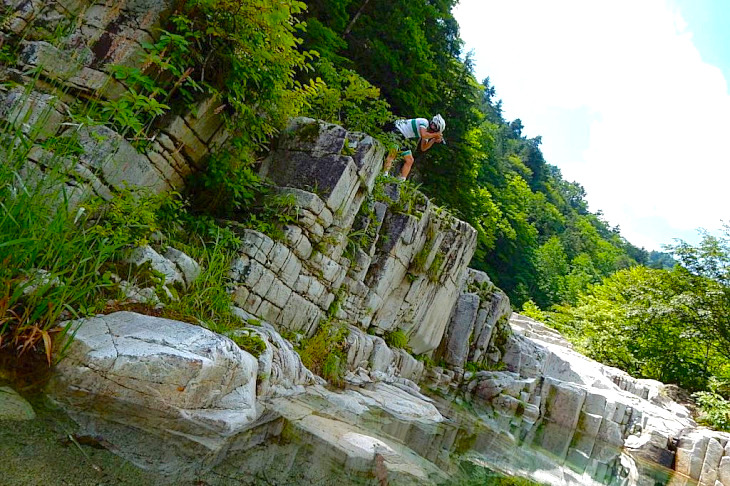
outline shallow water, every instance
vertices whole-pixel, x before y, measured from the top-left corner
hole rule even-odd
[[[571,440],[567,432],[515,425],[485,409],[474,408],[471,404],[434,397],[438,407],[447,420],[437,425],[405,421],[383,412],[346,415],[322,398],[309,396],[301,398],[317,415],[349,423],[362,432],[379,438],[406,459],[393,471],[379,467],[377,459],[370,463],[354,463],[296,423],[274,417],[240,439],[232,441],[225,455],[210,457],[189,456],[186,460],[196,467],[180,468],[180,474],[175,474],[175,464],[182,464],[180,457],[169,460],[174,467],[165,475],[140,469],[105,448],[111,445],[99,436],[88,438],[73,436],[80,431],[76,424],[46,400],[37,396],[31,401],[39,417],[29,422],[0,421],[0,485],[56,485],[177,484],[181,485],[288,484],[324,485],[335,484],[451,484],[467,486],[482,484],[526,485],[537,484],[574,485],[673,485],[671,471],[652,465],[638,463],[620,450],[597,444],[587,463],[556,455],[553,451],[568,448],[560,441]],[[427,480],[413,478],[410,467],[426,473]],[[126,429],[125,433],[140,433]]]

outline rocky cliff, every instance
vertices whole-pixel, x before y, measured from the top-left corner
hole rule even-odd
[[[102,436],[113,451],[140,466],[160,470],[173,481],[190,477],[229,478],[246,483],[268,482],[433,483],[452,483],[470,467],[484,465],[554,484],[646,484],[653,481],[679,484],[730,485],[730,444],[727,435],[697,428],[686,409],[670,400],[663,384],[634,378],[581,356],[555,331],[512,312],[507,298],[483,273],[467,268],[475,247],[475,229],[432,203],[410,185],[379,176],[385,151],[371,136],[303,117],[292,120],[259,170],[296,203],[297,215],[278,240],[252,229],[240,229],[242,243],[230,269],[233,312],[250,324],[237,332],[260,337],[265,348],[256,358],[235,344],[235,335],[223,336],[197,325],[125,311],[62,324],[76,335],[65,358],[57,366],[46,391],[91,435]],[[27,158],[20,174],[27,185],[61,166],[66,197],[75,203],[93,193],[109,200],[126,187],[143,187],[158,192],[183,188],[185,178],[202,168],[207,154],[223,145],[229,135],[212,100],[201,100],[192,111],[167,116],[154,138],[141,148],[108,127],[79,124],[68,114],[77,97],[117,100],[128,88],[110,73],[113,66],[139,66],[142,48],[173,8],[173,2],[141,0],[109,2],[2,0],[7,15],[1,30],[23,43],[18,69],[0,69],[0,116],[4,122],[29,136]],[[314,336],[320,327],[334,321],[344,323],[345,386],[335,390],[304,366],[291,341]],[[172,285],[190,286],[200,269],[187,255],[163,244],[137,249],[130,259],[148,264]],[[78,142],[73,157],[56,157],[43,141],[72,134]],[[160,302],[154,288],[127,290],[130,299]],[[62,42],[51,45],[37,29],[53,30],[63,24]]]
[[[21,130],[35,146],[29,148],[23,174],[27,184],[53,169],[60,168],[71,176],[61,182],[66,196],[73,204],[93,194],[109,199],[117,191],[127,187],[143,187],[158,192],[183,187],[185,177],[200,169],[203,159],[211,149],[222,145],[228,137],[223,121],[210,100],[203,100],[190,112],[170,116],[163,122],[148,150],[140,152],[120,133],[102,125],[87,125],[71,114],[80,100],[118,101],[128,89],[112,72],[115,67],[141,67],[145,51],[143,45],[159,37],[159,28],[172,12],[174,1],[133,0],[121,2],[107,2],[23,0],[3,0],[1,6],[6,15],[0,28],[5,43],[11,40],[19,42],[21,49],[15,68],[0,67],[0,118]],[[79,145],[78,154],[54,154],[43,141],[53,137],[73,138]],[[51,43],[54,31],[63,33]]]
[[[79,327],[68,357],[58,366],[48,392],[91,432],[107,437],[130,461],[177,475],[246,468],[261,471],[275,468],[280,478],[302,473],[307,461],[339,469],[366,481],[377,464],[395,483],[447,482],[455,467],[466,434],[479,437],[467,450],[499,463],[508,471],[555,484],[642,484],[646,480],[668,480],[670,469],[682,473],[671,480],[717,485],[726,477],[725,435],[697,428],[686,409],[670,399],[662,383],[636,379],[578,354],[555,330],[512,312],[507,298],[484,273],[466,268],[474,246],[474,230],[436,207],[420,194],[405,194],[406,187],[377,177],[384,151],[370,137],[310,119],[294,120],[261,170],[277,183],[279,191],[294,195],[300,210],[296,223],[287,226],[281,242],[249,229],[243,231],[243,244],[231,267],[232,299],[244,321],[264,321],[240,332],[258,334],[266,343],[266,351],[256,360],[227,338],[190,324],[121,312],[67,325]],[[326,389],[323,380],[307,370],[283,334],[309,336],[332,318],[347,323],[345,390]],[[267,447],[288,458],[291,468],[277,469],[260,457]],[[410,350],[390,347],[383,337],[397,329],[407,337]],[[517,467],[499,462],[517,453],[531,459]],[[453,408],[452,401],[467,403],[475,410],[466,416]],[[534,468],[548,463],[554,465],[549,475]],[[271,445],[283,433],[288,447]],[[320,464],[322,455],[334,463]],[[140,433],[147,447],[140,448]]]

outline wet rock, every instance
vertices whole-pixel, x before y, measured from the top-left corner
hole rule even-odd
[[[35,413],[31,405],[13,389],[6,386],[0,387],[0,420],[11,420],[16,421],[31,420],[36,417]]]
[[[548,379],[542,393],[546,395],[545,402],[545,418],[557,424],[570,429],[575,429],[584,403],[586,394],[584,390],[570,384],[561,382],[553,379]]]
[[[442,422],[443,418],[430,401],[415,391],[407,391],[390,385],[376,384],[376,385],[339,392],[331,391],[321,387],[310,388],[307,393],[294,397],[273,399],[270,406],[289,421],[290,425],[304,442],[315,446],[315,452],[307,457],[308,464],[317,465],[323,457],[335,457],[338,467],[355,474],[370,474],[376,461],[380,456],[381,466],[388,479],[396,484],[429,484],[445,480],[445,476],[434,465],[411,449],[417,447],[428,448],[428,444],[417,441],[415,436],[409,441],[398,441],[395,437],[363,427],[361,417],[368,414],[387,417],[385,423],[399,424],[404,433],[426,426],[432,427]]]

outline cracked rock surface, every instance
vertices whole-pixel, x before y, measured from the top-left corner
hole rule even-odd
[[[217,440],[244,430],[257,419],[256,392],[257,360],[230,340],[200,327],[176,321],[127,312],[118,313],[70,322],[71,332],[75,332],[75,340],[65,359],[60,362],[48,389],[52,397],[74,411],[155,433],[182,435],[215,450]]]

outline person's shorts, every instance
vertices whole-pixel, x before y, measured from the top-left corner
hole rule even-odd
[[[415,149],[416,143],[415,141],[404,137],[402,133],[398,130],[393,122],[389,122],[382,126],[383,131],[393,143],[388,149],[393,149],[398,151],[398,155],[402,157],[409,155],[412,155],[412,150]]]

